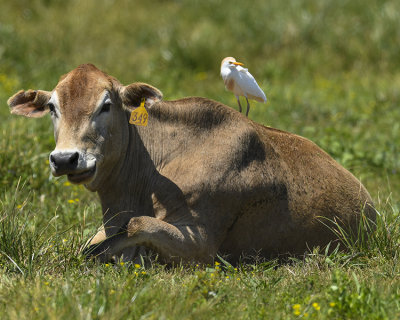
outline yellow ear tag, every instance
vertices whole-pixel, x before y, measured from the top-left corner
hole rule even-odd
[[[129,123],[141,126],[147,126],[148,122],[148,113],[144,106],[145,102],[145,98],[142,98],[142,100],[140,106],[133,110],[130,117]]]

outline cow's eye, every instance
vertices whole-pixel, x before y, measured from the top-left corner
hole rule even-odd
[[[102,113],[109,112],[111,107],[111,102],[105,102],[102,107],[100,111],[100,113]]]
[[[55,107],[53,103],[48,103],[47,105],[51,114],[51,115],[55,115],[56,114],[55,111]]]

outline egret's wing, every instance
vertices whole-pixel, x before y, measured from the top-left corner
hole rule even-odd
[[[237,80],[237,85],[241,88],[243,92],[247,94],[248,98],[258,100],[256,101],[264,102],[266,101],[266,97],[264,92],[262,90],[257,83],[255,79],[248,71],[248,69],[242,68],[238,70],[239,72],[239,77]]]
[[[236,67],[239,72],[242,72],[247,73],[245,72],[249,73],[247,68],[244,68],[240,66],[238,66]]]

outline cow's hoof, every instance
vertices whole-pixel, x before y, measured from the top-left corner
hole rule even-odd
[[[93,259],[95,260],[102,263],[111,262],[112,260],[112,255],[108,252],[110,251],[108,247],[106,247],[100,243],[99,244],[91,245],[87,247],[85,247],[82,251],[82,253],[88,261],[89,260]]]

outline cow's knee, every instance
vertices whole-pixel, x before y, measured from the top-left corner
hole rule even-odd
[[[199,261],[207,263],[211,262],[217,250],[210,245],[210,239],[204,236],[204,229],[194,224],[190,225],[174,225],[159,219],[147,216],[136,217],[131,218],[127,226],[127,235],[128,239],[127,243],[130,245],[142,245],[159,253],[162,259],[166,261],[173,262],[183,261],[190,262]]]

